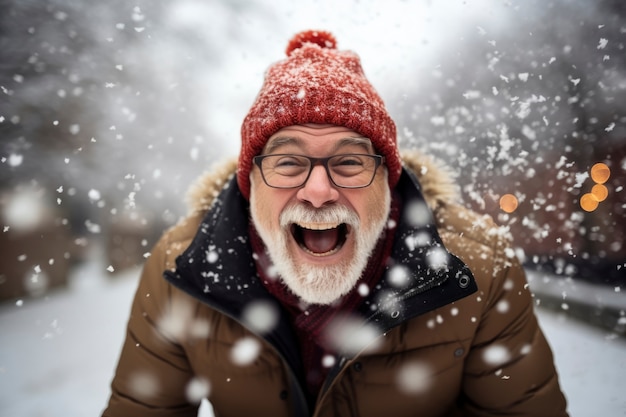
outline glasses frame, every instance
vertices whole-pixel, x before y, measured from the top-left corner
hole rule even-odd
[[[381,155],[371,154],[348,153],[346,154],[338,154],[321,158],[317,158],[299,154],[274,154],[258,155],[253,158],[253,162],[259,169],[264,182],[268,187],[279,189],[292,189],[304,186],[308,180],[314,167],[321,164],[325,169],[328,178],[333,185],[339,188],[354,189],[365,188],[371,185],[374,180],[375,179],[378,168],[385,163],[385,157]],[[275,157],[277,156],[289,156],[305,158],[310,161],[309,171],[301,184],[292,186],[277,186],[269,184],[265,177],[262,166],[262,161],[268,157]],[[331,159],[344,156],[365,156],[370,157],[374,160],[375,166],[371,179],[367,184],[356,186],[345,186],[337,184],[332,177],[328,164]]]

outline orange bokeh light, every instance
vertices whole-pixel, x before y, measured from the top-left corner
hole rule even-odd
[[[598,207],[599,203],[597,197],[590,193],[585,193],[580,199],[580,205],[582,209],[588,212],[592,212],[593,211]]]
[[[518,205],[518,199],[512,194],[504,194],[500,199],[499,204],[500,202],[500,207],[503,211],[507,213],[511,213],[515,211],[517,209]]]
[[[602,184],[597,184],[592,187],[591,194],[600,202],[605,201],[608,196],[608,190],[606,186]]]
[[[591,177],[594,182],[598,184],[603,184],[609,179],[610,175],[610,168],[606,164],[602,163],[596,163],[591,167],[590,172]]]

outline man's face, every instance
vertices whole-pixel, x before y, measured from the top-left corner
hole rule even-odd
[[[275,270],[267,273],[271,276],[278,275],[291,290],[304,301],[311,304],[331,304],[352,289],[358,280],[387,222],[390,206],[390,192],[384,165],[378,168],[372,184],[367,187],[351,189],[337,187],[331,181],[323,165],[314,166],[306,183],[298,188],[280,189],[270,187],[263,181],[259,167],[255,165],[251,173],[251,213],[256,229],[266,245]],[[287,127],[276,132],[269,140],[262,154],[294,154],[320,158],[340,154],[375,154],[371,142],[353,131],[341,126],[308,124]]]

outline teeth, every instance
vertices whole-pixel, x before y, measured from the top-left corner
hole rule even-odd
[[[302,228],[308,229],[311,230],[328,230],[333,229],[339,227],[339,223],[298,223],[297,225]]]
[[[307,248],[306,247],[301,245],[300,247],[306,252],[313,256],[318,257],[322,257],[330,255],[335,253],[340,250],[340,246],[337,247],[327,252],[323,253],[316,253],[311,251]]]

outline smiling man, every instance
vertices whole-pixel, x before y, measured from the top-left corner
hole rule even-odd
[[[338,50],[332,34],[309,30],[295,36],[287,46],[287,58],[269,67],[263,86],[242,124],[240,157],[200,179],[190,194],[194,203],[190,215],[163,235],[146,263],[132,307],[126,338],[112,385],[112,395],[103,416],[196,416],[201,399],[209,399],[216,417],[229,416],[567,416],[550,349],[538,325],[522,267],[512,254],[507,237],[487,218],[467,210],[458,203],[454,184],[444,168],[416,151],[399,155],[395,125],[378,94],[366,79],[356,53]]]
[[[371,141],[342,126],[306,124],[283,128],[270,138],[263,154],[253,158],[259,169],[253,169],[250,205],[253,222],[265,245],[275,268],[275,272],[297,297],[310,304],[331,304],[354,288],[383,232],[389,216],[390,194],[386,172],[382,166],[383,158],[375,153]]]

